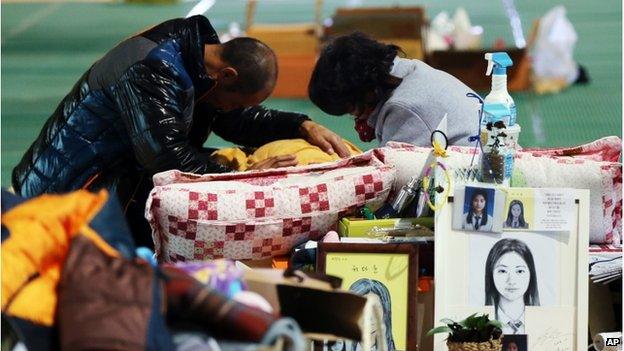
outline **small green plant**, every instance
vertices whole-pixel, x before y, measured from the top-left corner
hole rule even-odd
[[[502,326],[500,322],[496,320],[490,320],[488,314],[484,314],[478,317],[476,313],[461,321],[456,322],[450,319],[442,319],[441,322],[447,325],[437,327],[430,330],[427,334],[429,336],[439,333],[449,333],[448,341],[461,343],[466,342],[486,342],[492,339],[499,339],[502,334]]]

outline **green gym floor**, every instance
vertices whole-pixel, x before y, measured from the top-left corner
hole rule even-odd
[[[185,2],[159,5],[129,4],[118,2],[14,2],[1,0],[1,185],[10,186],[10,172],[38,134],[45,121],[83,72],[118,41],[149,26],[170,18],[182,17],[197,3]],[[525,34],[534,20],[556,5],[563,4],[578,34],[575,59],[586,67],[591,78],[590,85],[571,87],[556,95],[539,96],[529,93],[513,93],[518,110],[518,117],[523,129],[520,141],[523,146],[543,147],[566,146],[588,142],[604,136],[622,134],[622,2],[617,0],[588,1],[584,0],[516,0]],[[484,44],[489,45],[499,36],[512,45],[511,29],[504,14],[502,0],[477,1],[443,0],[413,1],[361,1],[364,6],[383,5],[423,5],[430,18],[444,10],[451,12],[460,5],[467,9],[473,23],[484,26]],[[313,0],[260,0],[257,10],[256,23],[310,22],[313,18]],[[358,142],[351,119],[326,116],[306,100],[269,99],[267,106],[303,112],[367,150],[375,145]],[[205,14],[218,30],[224,30],[231,21],[244,22],[246,0],[216,0],[216,4]],[[335,8],[355,1],[326,0],[323,9],[324,18],[331,16]],[[211,146],[230,145],[214,135],[208,140]]]

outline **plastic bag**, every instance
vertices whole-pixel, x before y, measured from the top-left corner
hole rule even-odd
[[[565,7],[560,5],[550,10],[540,19],[538,32],[535,41],[532,54],[533,58],[533,69],[536,79],[541,80],[560,79],[569,84],[573,83],[578,77],[578,66],[573,57],[574,48],[578,38],[577,34],[572,24],[566,16],[566,11]]]

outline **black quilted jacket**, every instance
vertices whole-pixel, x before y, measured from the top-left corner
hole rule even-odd
[[[208,20],[201,15],[185,19],[170,20],[122,42],[110,51],[83,75],[46,123],[42,131],[13,172],[12,183],[17,193],[27,198],[44,193],[70,191],[90,184],[90,188],[113,188],[123,177],[143,174],[147,178],[158,172],[173,169],[197,173],[222,172],[228,170],[210,161],[201,148],[212,130],[226,140],[244,146],[258,146],[274,140],[299,137],[299,127],[307,117],[300,114],[275,111],[258,106],[222,114],[206,104],[196,104],[196,99],[213,86],[214,82],[206,74],[203,61],[204,44],[218,43],[218,37]]]

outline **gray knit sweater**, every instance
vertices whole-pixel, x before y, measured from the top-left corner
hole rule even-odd
[[[447,135],[450,145],[469,145],[468,136],[478,134],[478,113],[479,105],[476,99],[466,97],[466,93],[473,92],[470,88],[448,73],[433,68],[421,61],[400,58],[396,57],[390,74],[403,79],[402,83],[395,89],[388,100],[378,105],[372,113],[367,122],[370,126],[375,128],[376,137],[382,147],[389,141],[407,142],[419,146],[430,146],[430,135],[437,127],[446,113],[448,114],[447,121]]]

